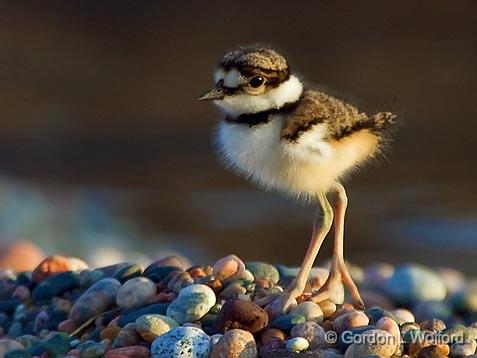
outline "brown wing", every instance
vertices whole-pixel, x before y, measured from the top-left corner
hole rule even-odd
[[[359,112],[357,108],[336,98],[319,91],[307,89],[304,92],[298,104],[291,113],[287,115],[281,131],[281,137],[292,142],[298,140],[300,135],[316,124],[322,123],[326,123],[327,127],[327,136],[331,139],[340,139],[350,134],[359,130],[368,129],[373,131],[382,128],[389,123],[393,123],[395,116],[387,112],[378,114],[372,117],[368,117],[365,113]]]

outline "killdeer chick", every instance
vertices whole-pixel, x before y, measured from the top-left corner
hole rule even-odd
[[[395,116],[387,111],[369,116],[351,105],[320,91],[304,87],[302,81],[291,73],[286,59],[272,49],[260,47],[247,47],[228,53],[221,59],[215,72],[215,87],[201,96],[198,100],[211,100],[225,112],[225,119],[219,124],[217,140],[221,154],[232,167],[263,187],[278,190],[301,198],[315,199],[319,205],[310,244],[296,279],[280,298],[272,304],[271,311],[276,314],[287,311],[296,303],[295,299],[302,295],[316,256],[327,234],[334,222],[334,236],[333,257],[329,275],[324,285],[312,296],[315,302],[330,298],[340,281],[347,287],[356,307],[364,308],[363,302],[345,264],[343,253],[344,220],[347,203],[346,191],[340,181],[345,174],[376,154],[383,142],[385,131],[394,121]],[[327,197],[328,193],[336,193],[336,201],[332,207]]]

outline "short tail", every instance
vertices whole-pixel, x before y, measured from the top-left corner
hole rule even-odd
[[[392,126],[393,128],[396,123],[396,115],[390,112],[381,112],[374,115],[370,118],[372,122],[371,127],[373,129],[378,131],[390,129]]]

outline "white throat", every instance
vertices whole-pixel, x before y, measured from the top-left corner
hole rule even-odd
[[[303,86],[300,80],[294,76],[290,76],[288,80],[284,82],[277,87],[270,90],[260,95],[242,94],[227,96],[222,100],[217,100],[213,102],[225,111],[228,115],[237,116],[243,114],[247,114],[256,113],[273,109],[278,109],[287,103],[291,103],[298,100],[303,90]]]

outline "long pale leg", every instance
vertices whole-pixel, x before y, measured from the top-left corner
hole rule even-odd
[[[333,210],[324,192],[317,195],[319,206],[314,218],[314,222],[312,238],[300,269],[297,276],[289,288],[284,292],[282,296],[271,305],[268,312],[273,316],[275,316],[288,311],[296,302],[296,298],[302,295],[309,277],[310,272],[316,257],[325,238],[330,230],[333,220]],[[321,215],[321,223],[319,220]]]
[[[358,290],[350,275],[344,259],[344,228],[345,214],[348,201],[345,189],[341,184],[337,183],[332,188],[335,192],[337,197],[335,206],[334,225],[334,242],[332,263],[329,276],[323,286],[313,295],[312,300],[316,302],[319,302],[329,298],[337,284],[341,282],[347,287],[353,300],[355,307],[362,309],[364,308],[364,304],[361,298]]]

